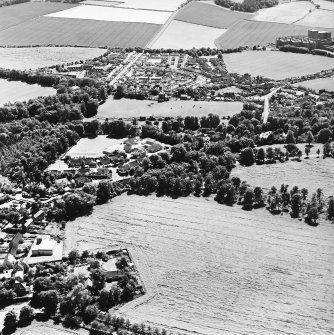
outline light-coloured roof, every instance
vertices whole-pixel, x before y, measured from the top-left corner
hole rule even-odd
[[[116,258],[113,258],[109,259],[106,263],[105,261],[102,265],[102,268],[106,271],[118,271],[118,268],[116,266],[117,259]]]

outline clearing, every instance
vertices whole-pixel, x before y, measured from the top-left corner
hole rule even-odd
[[[297,87],[300,86],[302,86],[311,89],[316,90],[314,91],[319,92],[319,90],[324,89],[328,91],[334,91],[334,77],[329,77],[327,78],[321,78],[310,80],[299,82],[293,85]]]
[[[309,11],[315,9],[314,5],[310,2],[306,1],[295,1],[297,2],[284,3],[274,7],[261,9],[258,11],[256,16],[254,16],[253,20],[260,21],[264,21],[291,24],[301,19],[309,13]]]
[[[157,33],[161,29],[161,25],[142,23],[120,22],[113,22],[92,20],[46,17],[44,16],[7,29],[0,32],[0,45],[28,46],[33,45],[40,45],[44,46],[53,45],[64,46],[68,45],[77,46],[100,47],[118,47],[122,48],[131,47],[145,47],[148,43]]]
[[[125,118],[124,119],[143,116],[147,117],[151,116],[162,117],[168,116],[172,117],[183,116],[202,116],[211,113],[220,115],[221,117],[226,116],[231,116],[242,111],[242,102],[202,101],[194,101],[190,100],[186,101],[177,100],[173,100],[161,103],[145,100],[134,100],[128,99],[114,100],[111,96],[106,102],[99,107],[97,117],[100,118]]]
[[[216,48],[214,41],[226,31],[225,29],[216,28],[195,24],[173,20],[153,44],[151,47],[153,49],[167,48],[176,49],[188,49],[205,47]]]
[[[65,237],[68,251],[76,247],[79,251],[88,250],[107,249],[109,245],[122,244],[128,247],[148,290],[145,296],[120,308],[119,313],[134,322],[146,322],[184,334],[218,335],[229,334],[331,334],[334,326],[333,318],[334,308],[332,297],[334,278],[334,237],[332,224],[321,223],[316,229],[296,220],[273,216],[264,210],[243,211],[238,207],[221,206],[212,200],[190,197],[177,199],[121,195],[107,204],[95,207],[92,215],[76,219],[66,225]]]
[[[40,96],[47,96],[56,94],[56,89],[49,87],[43,87],[37,84],[31,85],[23,82],[17,81],[8,81],[4,79],[0,79],[0,106],[1,106],[9,102],[13,103],[17,101],[26,101],[30,99],[34,99]]]
[[[42,67],[46,67],[54,65],[68,63],[83,60],[91,59],[99,56],[106,52],[106,49],[94,48],[59,47],[35,47],[33,48],[0,48],[0,63],[1,67],[9,69],[23,70],[30,69],[34,70]]]
[[[135,22],[157,24],[163,24],[167,21],[171,14],[170,12],[152,11],[144,10],[113,7],[94,6],[88,5],[82,5],[62,11],[46,15],[47,17],[68,18],[75,19],[96,20],[100,21],[123,22]]]
[[[288,53],[276,51],[247,51],[245,52],[228,54],[224,54],[224,59],[228,72],[243,74],[248,73],[254,76],[260,75],[261,76],[277,80],[281,80],[286,78],[306,75],[316,73],[326,69],[334,68],[334,59],[326,57],[307,54],[302,54]]]
[[[333,11],[327,10],[322,10],[316,9],[318,10],[313,11],[304,18],[298,21],[296,24],[301,25],[308,26],[312,26],[316,25],[320,23],[321,27],[325,28],[334,29],[334,15]]]
[[[196,24],[218,28],[227,28],[231,26],[239,20],[247,18],[251,18],[253,14],[244,13],[231,11],[219,6],[214,5],[207,3],[195,1],[196,2],[191,2],[182,8],[176,15],[175,19],[181,21]]]

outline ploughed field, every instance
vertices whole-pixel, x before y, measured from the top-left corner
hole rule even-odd
[[[145,197],[123,195],[115,198],[107,204],[95,207],[93,214],[68,223],[66,227],[66,251],[76,247],[79,251],[102,249],[107,250],[109,246],[119,243],[128,246],[148,291],[146,295],[120,308],[119,313],[133,321],[142,321],[188,334],[218,335],[225,334],[331,334],[334,326],[333,316],[334,310],[333,298],[334,280],[334,225],[321,223],[316,229],[296,220],[272,216],[264,210],[243,211],[238,207],[227,207],[210,200],[192,197],[173,200],[169,198]]]

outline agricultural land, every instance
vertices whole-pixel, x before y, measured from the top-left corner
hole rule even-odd
[[[332,77],[328,77],[330,78],[322,78],[305,81],[299,82],[298,84],[294,84],[297,86],[301,86],[314,90],[318,93],[319,93],[319,90],[323,90],[332,91],[334,90],[334,78]]]

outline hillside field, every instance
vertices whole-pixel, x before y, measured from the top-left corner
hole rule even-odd
[[[333,10],[315,10],[304,18],[297,22],[297,24],[308,26],[312,26],[320,24],[321,26],[325,28],[334,29],[334,14]]]
[[[148,291],[144,296],[120,308],[117,313],[134,322],[147,322],[152,326],[164,327],[176,333],[205,335],[272,334],[331,334],[334,324],[333,318],[334,308],[332,296],[334,279],[334,224],[322,223],[317,227],[311,227],[302,222],[284,217],[273,216],[264,210],[243,211],[239,206],[231,207],[220,205],[210,199],[190,197],[177,199],[123,195],[113,199],[107,204],[95,207],[92,215],[76,219],[66,225],[65,239],[66,251],[76,248],[80,251],[108,250],[108,246],[118,244],[128,247]]]
[[[0,66],[3,68],[20,70],[33,69],[55,65],[90,59],[97,57],[106,52],[106,49],[94,48],[59,47],[35,47],[33,48],[0,48]]]
[[[305,81],[299,82],[293,85],[297,87],[300,86],[302,86],[311,89],[316,90],[314,91],[319,92],[319,90],[324,89],[328,91],[334,91],[334,77],[329,77],[327,78],[321,78]]]
[[[288,53],[276,51],[248,51],[240,53],[224,54],[224,59],[228,72],[243,74],[248,73],[254,76],[258,75],[277,80],[304,75],[311,74],[327,69],[334,68],[334,59],[326,57],[307,54],[302,54]]]
[[[160,117],[171,116],[175,117],[180,116],[202,116],[211,113],[220,115],[221,117],[230,115],[231,116],[242,111],[242,102],[224,102],[220,101],[216,102],[196,101],[189,101],[173,100],[161,103],[144,100],[134,100],[126,99],[116,100],[109,98],[106,102],[99,107],[97,118],[130,118],[144,116],[148,117],[153,116]]]

